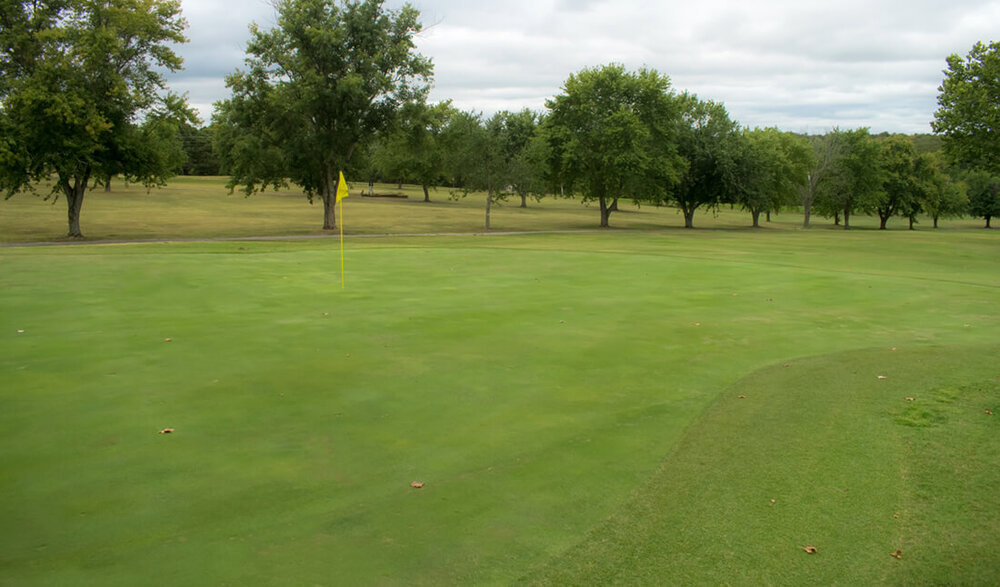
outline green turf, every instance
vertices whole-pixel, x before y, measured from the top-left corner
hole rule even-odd
[[[670,231],[657,233],[358,239],[349,243],[347,288],[341,289],[334,241],[175,243],[0,250],[0,580],[11,584],[133,585],[158,577],[198,584],[508,583],[517,580],[654,581],[673,576],[714,583],[736,569],[762,581],[850,582],[925,578],[894,574],[845,545],[856,542],[877,546],[879,562],[919,571],[909,553],[996,534],[994,500],[975,521],[940,511],[935,492],[961,501],[993,490],[997,474],[984,461],[963,459],[965,444],[947,445],[951,438],[983,444],[984,459],[996,453],[997,438],[962,410],[975,403],[995,402],[995,387],[987,386],[998,343],[1000,292],[996,234],[988,232]],[[690,491],[699,503],[685,505],[678,522],[692,529],[690,545],[709,544],[736,527],[772,547],[771,555],[752,560],[724,541],[735,560],[725,566],[675,558],[671,534],[656,534],[653,522],[674,511],[670,491]],[[947,549],[926,565],[936,572],[958,559],[972,582],[996,569],[996,555],[973,556],[971,549]],[[701,476],[692,455],[783,472],[777,481],[746,480],[737,469]],[[852,399],[813,426],[802,415],[824,413],[833,399],[808,392],[828,373]],[[853,474],[851,499],[824,483],[812,497],[810,479],[796,473]],[[857,510],[903,513],[906,531],[869,529]],[[786,529],[804,524],[794,513],[812,512],[827,533],[790,535]],[[657,482],[672,477],[671,463],[685,460],[690,490]],[[756,450],[781,445],[780,430],[816,432],[818,449],[808,439],[789,439],[788,450]],[[953,484],[937,468],[964,464],[970,482]],[[728,514],[706,526],[695,514],[716,502]],[[769,403],[732,399],[735,389],[765,390]],[[784,535],[761,526],[759,516],[780,511]],[[809,559],[795,549],[813,539],[822,552]],[[953,386],[959,393],[951,404],[931,399]],[[947,461],[924,463],[924,450],[951,455]],[[654,535],[645,551],[623,537]],[[870,481],[856,462],[885,469]],[[796,412],[767,412],[766,407],[796,403]],[[939,361],[940,380],[918,376]],[[904,405],[898,396],[919,394],[920,404]],[[888,556],[898,543],[905,560]]]

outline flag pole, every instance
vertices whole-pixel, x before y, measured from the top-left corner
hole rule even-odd
[[[343,228],[343,221],[344,223],[342,208],[342,198],[338,198],[339,215],[340,239],[341,274],[342,288],[343,290],[345,287],[345,274],[344,251]]]
[[[336,203],[338,207],[340,238],[341,277],[342,289],[345,288],[345,266],[344,259],[343,224],[344,224],[342,202],[343,198],[350,196],[343,173],[339,172],[338,183],[336,197]]]

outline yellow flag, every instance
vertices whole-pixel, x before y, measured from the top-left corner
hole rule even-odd
[[[339,202],[344,198],[349,196],[349,192],[342,171],[339,174],[339,179],[336,197],[336,201]]]

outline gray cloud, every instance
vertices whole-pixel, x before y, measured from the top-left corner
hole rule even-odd
[[[418,50],[433,59],[436,68],[432,100],[452,99],[459,108],[492,112],[503,109],[543,109],[545,100],[558,93],[569,73],[615,61],[631,68],[650,66],[671,77],[675,88],[725,103],[733,117],[748,126],[777,126],[786,130],[822,132],[832,127],[870,126],[874,131],[928,132],[947,55],[966,53],[977,40],[994,40],[992,27],[1000,20],[1000,0],[841,0],[836,3],[781,0],[714,0],[652,3],[635,0],[515,0],[486,4],[456,0],[413,0],[422,15],[426,30],[418,37]],[[250,20],[265,26],[273,25],[273,10],[267,0],[182,0],[192,42],[182,48],[188,70],[169,78],[174,91],[186,91],[207,121],[213,102],[227,97],[223,77],[242,65]],[[390,1],[387,6],[398,7],[402,2]]]

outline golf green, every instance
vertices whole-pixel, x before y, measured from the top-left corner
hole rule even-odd
[[[729,426],[713,425],[714,411],[751,374],[796,364],[795,378],[765,388],[772,403],[809,401],[810,375],[877,382],[877,356],[900,374],[932,357],[972,357],[968,378],[991,377],[1000,323],[1000,261],[995,233],[966,231],[937,233],[680,231],[459,237],[354,239],[348,241],[346,287],[341,287],[338,249],[333,241],[193,243],[0,249],[0,368],[5,373],[0,416],[0,520],[0,575],[12,584],[134,584],[160,578],[199,584],[393,584],[502,583],[579,577],[577,556],[603,528],[612,539],[621,533],[620,521],[655,507],[656,481],[685,446],[715,447],[726,432],[803,426],[798,411],[753,425],[758,412],[730,415]],[[632,582],[671,576],[670,539],[660,536],[645,556],[622,539],[584,556],[613,561],[632,551],[638,559],[592,577]],[[787,471],[788,453],[759,451],[760,466]],[[895,423],[872,437],[896,443],[909,428]],[[701,562],[678,576],[694,580],[719,577]],[[736,508],[729,522],[736,527],[760,512]],[[852,516],[856,502],[836,502],[830,515]],[[833,450],[834,470],[859,455]],[[765,580],[775,561],[766,557],[754,572]],[[906,476],[878,481],[905,493]],[[711,499],[705,479],[687,471],[703,490],[696,495]],[[832,573],[819,577],[847,583],[856,575]],[[864,445],[863,462],[884,448]],[[831,370],[824,355],[844,366]]]

